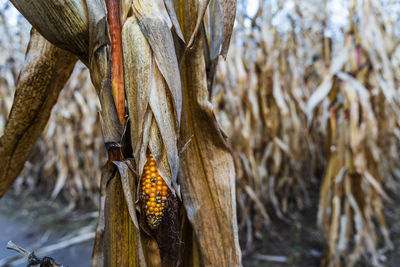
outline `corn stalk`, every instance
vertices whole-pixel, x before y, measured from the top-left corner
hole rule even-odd
[[[75,54],[89,69],[93,84],[99,96],[102,110],[100,115],[105,145],[108,151],[108,161],[102,171],[100,209],[92,265],[99,266],[173,266],[181,262],[185,266],[241,266],[241,261],[237,233],[235,206],[234,165],[224,137],[219,128],[209,104],[207,78],[213,77],[219,55],[226,56],[235,13],[235,1],[213,1],[209,11],[209,16],[217,19],[211,22],[209,34],[198,33],[208,2],[166,1],[162,3],[140,1],[70,1],[62,3],[55,1],[42,1],[28,2],[16,0],[12,2],[35,28],[50,42]],[[163,189],[159,193],[166,194],[166,207],[157,225],[150,223],[149,216],[161,216],[151,211],[145,199],[147,192],[143,176],[150,167],[148,163],[150,152],[156,171],[152,173],[159,178]],[[17,168],[3,168],[13,175],[1,184],[5,191],[22,168],[25,159],[14,162]],[[37,139],[37,134],[28,138],[24,153],[28,153]],[[5,129],[5,136],[13,136],[14,126]],[[21,94],[22,101],[32,104],[28,94]],[[18,114],[25,116],[29,110],[21,109]],[[206,71],[211,65],[213,70],[208,77]],[[209,61],[204,58],[205,53],[212,55]],[[185,43],[190,40],[191,48],[187,50]],[[43,121],[47,122],[50,106]],[[210,52],[204,43],[211,43]],[[53,81],[44,75],[45,82]],[[29,124],[36,125],[34,120],[30,119]],[[184,247],[180,246],[182,240],[186,241]],[[70,57],[74,64],[77,58]],[[168,14],[169,25],[164,14]]]
[[[383,211],[383,201],[390,201],[383,185],[391,186],[390,173],[380,167],[382,159],[388,157],[377,145],[380,138],[391,140],[387,132],[379,130],[379,124],[389,120],[380,112],[382,106],[389,105],[392,112],[397,114],[399,110],[397,94],[394,87],[393,66],[388,59],[394,51],[396,41],[389,27],[385,29],[377,24],[378,19],[386,17],[382,8],[377,1],[362,1],[361,10],[357,9],[358,1],[350,1],[349,26],[342,52],[332,61],[333,66],[325,75],[324,82],[327,86],[325,92],[329,96],[325,100],[329,107],[330,117],[327,126],[328,137],[327,144],[328,163],[324,179],[321,187],[318,220],[319,225],[325,234],[327,250],[321,266],[354,266],[363,254],[370,254],[370,261],[373,266],[383,266],[378,258],[379,253],[393,247],[390,238]],[[312,106],[313,101],[324,94],[321,85],[310,98],[308,107]],[[371,46],[375,42],[371,38],[371,32],[381,37],[385,34],[385,43],[378,42]],[[378,229],[383,237],[384,248],[378,253]],[[377,10],[377,17],[373,16],[372,8]],[[384,83],[380,81],[382,76],[386,78]],[[378,102],[372,101],[377,96]],[[378,65],[384,66],[378,70]],[[375,95],[380,93],[381,97]]]

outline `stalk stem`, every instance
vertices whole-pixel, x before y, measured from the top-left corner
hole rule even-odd
[[[123,62],[121,33],[119,0],[105,0],[106,4],[108,16],[108,22],[111,40],[112,66],[112,93],[118,114],[119,119],[122,125],[124,125],[125,115],[125,108],[124,85]]]

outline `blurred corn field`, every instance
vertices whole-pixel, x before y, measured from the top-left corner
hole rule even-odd
[[[379,255],[393,248],[384,215],[385,204],[391,201],[389,195],[399,193],[400,171],[399,153],[400,141],[400,2],[393,0],[340,0],[342,25],[335,20],[333,1],[324,0],[290,1],[277,0],[273,1],[260,1],[254,16],[250,17],[246,11],[251,2],[240,1],[235,30],[228,58],[220,63],[211,94],[216,117],[228,135],[237,170],[237,193],[239,226],[244,251],[271,228],[272,216],[289,223],[297,219],[291,214],[313,204],[310,189],[320,187],[317,220],[318,225],[325,238],[325,251],[322,266],[353,266],[363,257],[367,257],[373,266],[381,266]],[[101,167],[105,160],[102,135],[98,120],[99,103],[85,67],[78,64],[52,112],[51,118],[14,187],[14,194],[32,192],[40,180],[51,199],[61,196],[70,202],[71,207],[89,200],[97,204]],[[6,18],[7,6],[3,6],[1,15],[0,92],[0,136],[3,131],[7,115],[10,109],[18,73],[23,63],[24,51],[28,38],[28,24],[20,18],[17,23],[17,31]]]

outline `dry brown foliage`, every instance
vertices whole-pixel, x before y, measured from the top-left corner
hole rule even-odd
[[[400,44],[398,28],[387,12],[391,10],[389,1],[385,7],[379,0],[349,1],[349,25],[333,39],[326,36],[330,16],[326,1],[295,1],[294,7],[285,9],[284,1],[279,1],[276,11],[266,3],[261,4],[255,18],[248,19],[244,14],[238,16],[236,28],[227,61],[220,63],[212,93],[213,105],[219,122],[228,135],[236,167],[238,222],[247,249],[256,238],[262,238],[262,229],[270,229],[272,214],[287,222],[293,221],[290,211],[302,209],[311,202],[308,190],[311,184],[320,184],[318,224],[326,239],[326,251],[323,266],[353,266],[363,255],[369,257],[373,266],[380,266],[379,255],[392,247],[383,213],[385,201],[389,201],[388,192],[399,192],[400,167],[398,153],[400,133],[399,120],[400,116]],[[26,190],[33,190],[39,179],[51,192],[52,199],[61,194],[73,204],[90,199],[97,204],[101,167],[105,161],[102,135],[98,120],[98,105],[97,95],[90,82],[87,71],[82,65],[78,65],[54,109],[50,120],[14,188],[17,193]],[[0,83],[0,136],[4,127],[5,120],[12,103],[11,96],[15,86],[16,76],[21,65],[23,45],[11,49],[2,43]],[[285,27],[277,25],[273,19],[285,12],[287,20]],[[383,246],[378,248],[378,235],[383,236]],[[7,32],[8,25],[4,21],[2,31]]]
[[[330,15],[326,1],[309,1],[295,2],[292,7],[285,6],[285,1],[278,1],[279,8],[273,13],[274,8],[267,3],[261,4],[255,18],[239,18],[235,42],[225,64],[221,64],[213,94],[213,102],[219,120],[229,137],[238,169],[237,179],[238,189],[239,225],[246,240],[246,246],[250,249],[254,237],[262,238],[262,229],[269,229],[271,214],[287,222],[294,222],[291,213],[310,203],[309,190],[311,183],[320,184],[320,196],[318,216],[318,224],[326,239],[326,250],[322,266],[353,266],[364,254],[374,266],[381,266],[380,253],[392,248],[383,212],[384,202],[390,200],[386,191],[398,192],[399,101],[399,33],[394,22],[387,13],[389,8],[383,8],[381,1],[349,1],[349,23],[338,36],[327,37]],[[378,236],[382,236],[381,248],[378,252]],[[280,16],[279,24],[273,20]],[[251,24],[250,29],[245,23]]]

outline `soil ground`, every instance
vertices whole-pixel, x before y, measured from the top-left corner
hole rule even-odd
[[[95,217],[97,213],[90,209],[84,209],[77,211],[69,212],[58,203],[48,203],[27,197],[21,198],[17,198],[8,193],[0,201],[0,260],[17,255],[19,253],[6,249],[7,242],[11,240],[19,246],[29,251],[34,251],[42,247],[57,243],[63,238],[69,239],[67,236],[76,235],[79,229],[85,229],[85,233],[94,229],[96,221]],[[43,255],[35,253],[40,258],[47,256],[51,257],[64,266],[75,267],[85,267],[90,266],[91,255],[94,239],[88,241]],[[14,265],[0,265],[1,266],[14,266],[23,267],[27,266],[27,262]]]
[[[96,221],[96,215],[94,207],[66,213],[65,205],[58,203],[43,200],[31,199],[29,197],[17,198],[8,193],[0,202],[0,260],[6,257],[14,256],[18,253],[6,249],[6,245],[9,240],[26,249],[32,250],[55,243],[62,238],[84,227],[94,228]],[[254,241],[254,245],[248,249],[242,241],[240,246],[244,249],[243,262],[245,267],[285,267],[290,266],[309,267],[318,266],[323,252],[323,239],[316,229],[316,207],[309,207],[300,214],[296,215],[298,221],[288,224],[274,220],[274,234],[268,233],[263,233],[263,238]],[[90,265],[93,240],[78,244],[46,255],[36,255],[40,257],[49,256],[65,266],[76,267],[86,267]],[[391,236],[395,249],[386,254],[387,258],[383,266],[395,267],[400,266],[400,198],[396,197],[395,201],[389,205],[386,216],[388,220]],[[272,261],[258,260],[256,255],[266,255],[281,256],[285,263]],[[364,261],[357,266],[369,266],[368,262]],[[26,263],[13,266],[26,266]]]
[[[254,241],[255,245],[248,254],[243,257],[244,266],[249,267],[286,267],[290,266],[303,267],[316,267],[320,266],[320,262],[323,255],[324,241],[323,237],[317,229],[316,221],[318,206],[309,206],[300,213],[293,215],[297,219],[289,224],[283,223],[276,220],[273,223],[275,229],[273,231],[277,234],[272,234],[265,233],[262,239]],[[390,234],[391,241],[393,241],[394,249],[384,254],[385,259],[381,262],[382,266],[393,267],[400,267],[400,196],[391,195],[392,203],[385,203],[386,207],[385,213]],[[270,261],[257,260],[257,254],[279,256],[285,257],[286,262],[282,263]],[[355,267],[367,267],[372,266],[366,259],[362,259]],[[318,202],[318,195],[314,194],[312,202],[316,205]],[[241,243],[241,248],[244,249],[245,245]]]

